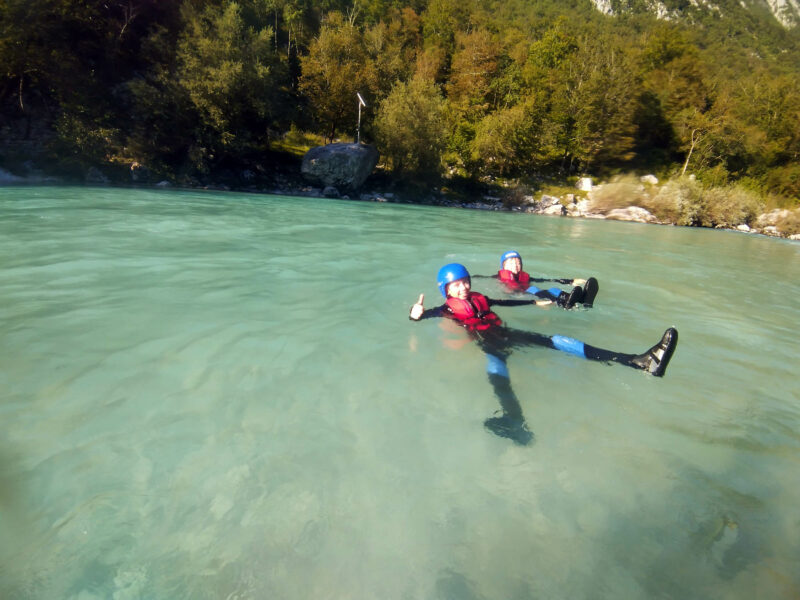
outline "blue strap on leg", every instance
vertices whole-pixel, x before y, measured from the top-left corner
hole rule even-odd
[[[540,291],[540,288],[539,288],[535,286],[530,286],[530,287],[526,289],[526,293],[533,294],[535,294]]]
[[[584,347],[584,343],[578,340],[560,335],[554,335],[551,339],[555,349],[565,352],[573,354],[580,357],[586,358]]]
[[[552,287],[554,288],[549,288],[547,291],[557,298],[559,297],[563,290],[560,289],[556,287]]]
[[[496,356],[491,354],[487,354],[488,363],[487,366],[487,373],[499,375],[506,378],[509,378],[509,374],[508,369],[506,364],[503,360]]]

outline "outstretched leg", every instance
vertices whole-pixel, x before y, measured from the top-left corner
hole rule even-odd
[[[581,302],[585,294],[583,289],[579,286],[574,287],[571,291],[567,292],[555,287],[544,290],[532,285],[525,291],[528,293],[543,299],[549,300],[556,303],[560,306],[568,309],[573,307],[577,302]]]
[[[561,335],[547,336],[533,332],[529,332],[513,329],[505,329],[503,339],[506,348],[517,346],[541,345],[589,359],[607,362],[614,362],[646,371],[652,375],[660,377],[664,375],[678,342],[678,333],[676,329],[668,328],[659,342],[642,354],[629,354],[616,352],[588,345],[581,341]]]
[[[498,436],[510,438],[517,444],[524,445],[530,444],[534,436],[528,429],[523,416],[520,404],[511,386],[505,359],[492,354],[487,354],[488,363],[487,368],[488,377],[502,408],[502,416],[489,418],[484,421],[484,426]]]

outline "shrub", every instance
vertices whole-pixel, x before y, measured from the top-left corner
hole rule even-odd
[[[793,198],[796,204],[800,199],[800,164],[793,164],[771,170],[767,177],[766,184],[768,190],[786,198]]]
[[[501,196],[502,203],[504,208],[509,209],[517,208],[526,205],[528,202],[528,195],[526,195],[526,190],[519,186],[513,186],[505,191]]]
[[[667,182],[653,199],[650,207],[645,207],[663,220],[671,221],[679,225],[701,225],[705,207],[702,187],[696,182],[689,179],[683,178]]]
[[[592,195],[591,210],[604,214],[614,209],[632,206],[641,206],[650,201],[650,197],[643,186],[635,176],[621,176],[598,188]]]
[[[681,225],[712,227],[734,227],[742,223],[751,224],[762,209],[763,203],[756,193],[740,186],[705,187],[694,181],[682,178],[668,182],[661,189],[653,201],[652,206],[643,206],[664,220],[669,220]]]
[[[645,209],[662,221],[688,226],[717,227],[734,227],[741,224],[751,224],[764,207],[764,203],[757,193],[741,185],[730,185],[709,187],[689,178],[672,179],[662,186],[654,196],[633,176],[625,176],[601,187],[593,195],[592,210],[605,214],[614,209],[636,205]]]
[[[705,201],[705,210],[702,225],[718,227],[734,227],[741,224],[751,224],[763,208],[763,204],[756,194],[740,186],[725,186],[712,188],[704,191]]]
[[[800,209],[796,209],[786,216],[777,221],[776,226],[779,232],[787,236],[798,234],[800,234]]]

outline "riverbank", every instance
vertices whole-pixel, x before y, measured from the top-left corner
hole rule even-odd
[[[516,212],[560,217],[623,221],[662,225],[692,226],[721,229],[800,241],[800,208],[761,210],[756,196],[735,188],[705,189],[691,178],[661,182],[651,175],[635,178],[628,176],[605,182],[596,182],[589,177],[580,178],[575,186],[555,186],[533,193],[521,186],[488,186],[483,190],[467,194],[445,187],[403,187],[383,174],[373,175],[358,193],[341,193],[334,188],[323,188],[309,185],[300,177],[290,172],[279,172],[267,178],[246,170],[234,177],[228,176],[214,182],[193,180],[177,185],[167,180],[153,182],[135,165],[131,165],[131,182],[112,181],[96,169],[89,169],[84,184],[123,187],[145,187],[223,191],[306,197],[325,197],[359,201],[417,204],[476,210]],[[77,183],[39,172],[22,176],[0,169],[0,185],[60,185]]]

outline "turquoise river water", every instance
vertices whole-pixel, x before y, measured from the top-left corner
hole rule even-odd
[[[0,598],[15,599],[431,599],[462,600],[714,598],[800,598],[800,341],[800,244],[729,232],[412,206],[226,193],[42,187],[0,187]],[[612,350],[643,352],[671,325],[680,331],[680,343],[664,379],[542,348],[517,349],[507,364],[535,441],[523,447],[488,432],[482,422],[500,408],[485,375],[485,357],[465,336],[436,320],[408,321],[409,306],[424,292],[428,308],[442,302],[433,280],[440,265],[458,260],[477,273],[495,273],[502,250],[519,249],[531,274],[599,278],[600,291],[593,309],[498,307],[508,325],[549,334],[560,333]],[[476,280],[473,287],[500,298],[496,282]]]

